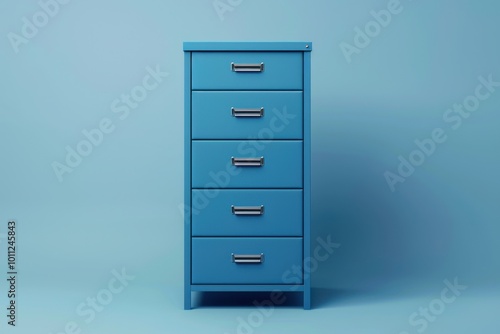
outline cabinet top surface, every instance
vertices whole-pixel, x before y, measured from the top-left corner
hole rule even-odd
[[[183,50],[187,52],[194,51],[307,51],[312,51],[312,42],[183,42]]]

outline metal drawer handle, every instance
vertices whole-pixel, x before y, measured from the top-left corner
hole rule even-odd
[[[232,253],[231,255],[233,264],[234,263],[249,264],[256,264],[263,263],[264,261],[264,255],[263,253],[259,254],[236,254]]]
[[[232,214],[237,215],[262,215],[264,212],[264,207],[263,205],[259,206],[237,206],[231,205]]]
[[[231,157],[231,161],[233,166],[248,167],[260,167],[264,165],[264,157],[256,158],[239,158]]]
[[[264,63],[262,62],[259,64],[237,64],[233,62],[231,62],[231,70],[234,72],[263,72],[264,68]]]
[[[255,109],[249,109],[237,108],[231,107],[231,112],[233,117],[262,117],[264,114],[264,109],[263,107]]]

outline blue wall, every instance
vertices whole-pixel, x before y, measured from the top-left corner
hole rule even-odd
[[[42,9],[36,0],[0,3],[0,136],[0,233],[4,233],[8,218],[18,221],[23,288],[51,286],[95,291],[114,268],[126,267],[143,286],[173,286],[180,292],[170,300],[181,308],[182,262],[183,137],[183,41],[312,41],[313,236],[332,238],[341,248],[313,274],[314,287],[379,291],[386,289],[419,290],[457,276],[471,287],[489,287],[499,282],[500,182],[498,177],[499,159],[500,86],[476,88],[485,80],[500,81],[499,1],[401,0],[400,4],[386,0],[332,1],[233,1],[216,10],[213,1],[74,1],[47,9],[55,14],[45,24],[43,15],[37,18],[40,26],[37,32],[22,26]],[[74,167],[62,168],[68,153],[86,139],[82,131],[101,127],[102,138],[94,131],[95,145],[78,147],[89,155],[71,160]],[[398,175],[399,157],[420,164],[404,176]],[[162,71],[148,82],[151,90],[136,88],[150,72]],[[424,141],[431,153],[425,156],[417,152],[416,140]],[[136,104],[124,101],[131,92],[143,99]],[[464,102],[471,111],[447,111]],[[394,188],[386,181],[390,171]],[[386,27],[374,23],[376,15]],[[470,97],[478,92],[482,100]]]

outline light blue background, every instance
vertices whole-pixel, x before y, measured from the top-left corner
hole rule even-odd
[[[471,333],[498,329],[500,266],[500,183],[498,175],[500,160],[500,88],[455,131],[441,119],[445,111],[474,92],[479,77],[490,75],[500,82],[499,1],[401,0],[403,11],[348,63],[338,45],[343,42],[353,43],[355,27],[371,21],[370,11],[387,8],[386,0],[298,1],[245,0],[219,18],[211,1],[71,1],[16,54],[7,39],[8,32],[20,33],[24,16],[30,17],[41,9],[35,0],[17,2],[4,0],[0,5],[0,233],[5,233],[8,219],[17,219],[19,239],[18,328],[8,328],[9,333],[58,333],[72,320],[81,325],[82,333],[159,333],[170,332],[236,333],[238,321],[255,311],[251,306],[228,307],[227,302],[213,297],[198,310],[182,311],[182,216],[179,209],[183,198],[183,41],[312,41],[312,126],[313,236],[328,237],[342,246],[313,274],[313,311],[302,311],[299,306],[276,310],[254,333],[301,333],[313,326],[316,333],[416,333],[417,328],[409,325],[408,316],[440,295],[444,279],[455,279],[469,288],[428,327],[425,333]],[[427,138],[435,127],[443,127],[449,139],[392,193],[383,176],[385,170],[396,171],[399,155],[406,157],[416,148],[413,140]],[[101,119],[110,117],[116,129],[60,183],[51,167],[53,161],[64,162],[66,145],[74,148],[84,137],[80,131],[97,127]],[[106,287],[113,269],[125,268],[136,279],[88,324],[75,313],[76,306]],[[142,82],[147,66],[158,66],[170,75],[123,121],[109,108],[112,102]],[[4,278],[0,284],[2,331],[6,328],[6,291]],[[6,243],[0,237],[1,272],[5,273]]]

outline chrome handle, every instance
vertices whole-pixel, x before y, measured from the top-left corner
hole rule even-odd
[[[231,107],[231,112],[233,117],[262,117],[264,114],[264,109],[263,107],[255,109],[249,109],[237,108]]]
[[[231,62],[231,70],[234,72],[263,72],[264,68],[264,63],[262,62],[259,64],[237,64],[233,62]]]
[[[259,206],[237,206],[231,205],[232,214],[237,215],[262,215],[264,212],[264,207],[263,205]]]
[[[264,261],[264,255],[263,253],[259,254],[236,254],[232,253],[231,255],[233,264],[234,263],[251,264],[256,263],[254,264],[263,263]]]
[[[256,158],[239,158],[231,157],[231,161],[233,166],[248,167],[260,167],[264,165],[264,157]]]

